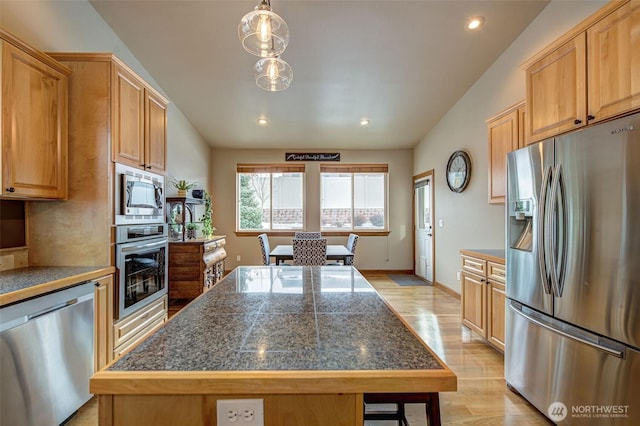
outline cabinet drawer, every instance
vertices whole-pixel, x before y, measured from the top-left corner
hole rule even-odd
[[[464,255],[462,255],[462,269],[483,276],[487,275],[486,272],[486,268],[487,262],[484,260]]]
[[[157,318],[152,322],[146,324],[145,328],[141,330],[135,335],[128,335],[129,339],[124,341],[118,346],[113,350],[114,359],[120,357],[124,353],[135,346],[145,338],[152,330],[161,325],[166,321],[166,313],[165,315]]]
[[[506,277],[506,270],[505,265],[500,264],[492,262],[487,262],[488,269],[487,276],[490,280],[496,282],[505,283]]]
[[[114,325],[114,346],[117,347],[129,339],[145,330],[149,330],[160,321],[164,321],[167,315],[168,300],[167,295],[153,302],[147,306],[120,321]]]

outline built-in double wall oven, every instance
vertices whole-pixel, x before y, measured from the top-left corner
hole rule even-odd
[[[133,168],[120,164],[115,164],[116,173],[115,192],[116,255],[115,259],[117,271],[116,318],[122,319],[155,300],[167,294],[168,276],[168,239],[164,213],[164,176]]]

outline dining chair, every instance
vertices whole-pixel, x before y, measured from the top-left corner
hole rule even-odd
[[[358,238],[358,234],[351,233],[348,238],[346,246],[347,249],[353,253],[353,256],[350,257],[346,259],[344,264],[347,265],[352,265],[355,255],[355,251]]]
[[[294,265],[310,265],[315,266],[324,265],[326,261],[327,242],[326,238],[314,239],[293,239],[293,261]]]
[[[269,265],[271,264],[270,255],[269,257],[270,249],[268,235],[265,233],[262,234],[258,235],[258,237],[260,244],[262,252],[263,264],[265,265]]]
[[[310,232],[296,232],[294,238],[297,239],[318,239],[322,238],[321,233],[322,232],[318,232],[312,231]]]

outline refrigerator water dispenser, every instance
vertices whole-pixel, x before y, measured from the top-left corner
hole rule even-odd
[[[512,237],[512,241],[509,241],[510,247],[517,250],[528,251],[532,251],[533,241],[532,219],[533,219],[533,201],[528,199],[526,200],[519,200],[515,201],[509,205],[509,223],[510,231],[509,233]]]

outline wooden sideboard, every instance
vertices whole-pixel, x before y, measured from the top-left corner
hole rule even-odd
[[[213,287],[224,275],[224,261],[227,255],[224,247],[226,243],[225,236],[215,236],[208,239],[198,239],[170,242],[169,247],[169,300],[182,299],[192,300]]]

